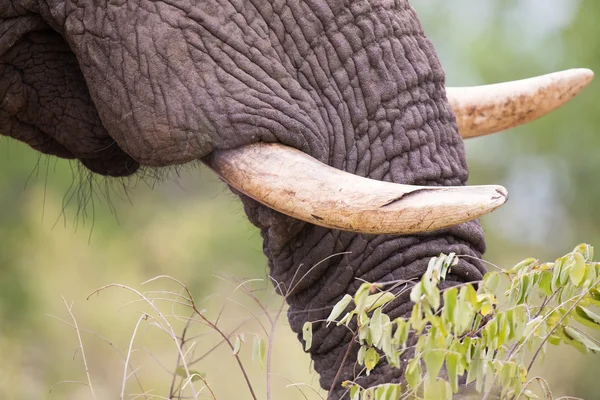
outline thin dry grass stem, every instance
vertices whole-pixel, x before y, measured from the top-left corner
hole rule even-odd
[[[128,375],[127,374],[128,367],[130,364],[130,359],[133,349],[133,345],[138,329],[140,325],[143,320],[147,319],[146,314],[142,314],[138,320],[136,324],[130,340],[127,355],[123,372],[123,376],[122,387],[120,397],[121,400],[123,400],[125,395],[125,389]]]
[[[455,255],[455,257],[460,258],[470,258],[486,264],[496,269],[500,272],[505,272],[505,270],[497,265],[491,262],[474,256],[468,255]]]
[[[188,381],[183,385],[182,389],[186,389],[184,388],[191,382],[194,377],[198,377],[204,384],[210,393],[213,399],[214,400],[216,400],[216,396],[210,387],[208,383],[203,376],[197,373],[193,373],[190,377],[186,379]]]
[[[414,279],[406,280],[401,279],[397,280],[378,282],[375,283],[376,285],[381,286],[392,286],[392,288],[397,287],[400,285],[405,284],[415,284],[419,281],[415,278]],[[364,283],[372,283],[358,277],[355,279]]]
[[[195,350],[197,342],[194,341],[187,349],[184,353],[183,356],[187,358],[188,354],[191,352],[193,355],[195,352]],[[187,342],[186,343],[187,345]]]
[[[164,371],[170,375],[172,375],[175,373],[170,370],[161,362],[159,358],[154,355],[149,349],[145,347],[141,347],[141,349],[145,351],[149,356],[153,358],[156,362]]]
[[[83,362],[86,373],[88,384],[93,399],[96,400],[96,396],[91,379],[84,348],[80,330],[76,319],[72,311],[72,302],[70,306],[62,295],[61,297],[64,304],[68,311],[68,312],[72,319],[74,327],[76,331],[81,352]]]
[[[182,332],[180,340],[180,348],[181,350],[176,360],[175,366],[176,371],[180,363],[182,355],[181,354],[186,343],[186,337],[187,331],[191,325],[194,321],[193,317],[196,313],[192,313],[185,326]],[[179,393],[176,397],[181,398],[181,392],[184,388],[185,385],[180,384],[176,387],[175,385],[177,381],[177,372],[170,373],[172,377],[169,393],[169,398],[173,399],[176,395],[175,391]],[[191,367],[194,363],[188,363]],[[187,352],[182,356],[185,357]]]
[[[140,370],[142,369],[142,366],[140,366],[136,368],[130,373],[126,376],[126,379],[128,379],[133,376]]]
[[[215,320],[215,325],[219,325],[218,324],[223,313],[225,308],[225,306],[224,304],[221,308],[221,309]]]
[[[189,365],[193,365],[200,361],[206,357],[214,351],[224,343],[226,343],[226,339],[222,339],[222,340],[202,355],[192,361],[189,362]],[[230,339],[234,334],[234,333],[238,331],[241,327],[249,321],[252,319],[247,319],[238,325],[228,336]]]
[[[175,296],[187,301],[189,301],[189,299],[185,296],[179,293],[171,291],[163,290],[154,290],[152,291],[147,291],[141,292],[146,296],[148,296],[156,294],[167,294]]]
[[[244,286],[249,283],[254,282],[264,282],[264,280],[259,278],[254,278],[256,279],[250,279],[244,280],[240,283],[234,288],[233,293],[237,292],[236,291]],[[230,282],[229,280],[228,282]]]
[[[525,388],[528,387],[535,382],[537,382],[546,397],[546,399],[552,399],[554,398],[552,392],[548,383],[546,380],[538,376],[539,377],[534,377],[532,378],[525,384]]]
[[[298,285],[316,268],[324,262],[334,257],[344,255],[350,254],[353,252],[340,252],[331,255],[323,259],[310,268],[308,271],[306,271],[299,281],[294,284],[294,281],[300,269],[300,265],[294,275],[291,282],[292,286],[291,288],[284,296],[285,299],[294,292]]]
[[[333,380],[330,388],[328,392],[328,395],[327,400],[331,398],[332,393],[339,378],[341,374],[342,369],[346,361],[349,356],[350,352],[355,341],[359,334],[355,334],[351,339],[348,345],[348,347],[341,362],[337,372]]]
[[[245,310],[252,315],[255,320],[260,326],[264,333],[266,335],[270,334],[266,328],[260,320],[258,316],[249,308],[242,303],[236,301],[229,298],[227,298],[227,301],[231,301],[230,302],[239,306]]]
[[[292,387],[297,388],[303,396],[307,399],[309,399],[308,398],[300,388],[301,386],[306,387],[310,389],[318,396],[323,400],[325,400],[325,399],[320,392],[313,387],[313,386],[306,383],[301,382],[295,383],[288,378],[283,375],[276,373],[272,373],[272,375],[277,376],[278,376],[289,382],[289,384],[285,386],[287,387],[285,388]]]
[[[188,287],[182,282],[172,277],[164,275],[161,275],[144,282],[143,284],[145,284],[156,281],[160,279],[167,279],[177,283],[183,288],[190,300],[191,306],[195,313],[200,318],[221,336],[226,342],[232,351],[234,350],[234,346],[228,336],[216,325],[203,315],[203,313],[198,309],[194,299]],[[247,373],[237,353],[234,355],[253,399],[257,400],[257,398]],[[189,378],[190,375],[186,365],[186,371]],[[181,353],[178,346],[178,351]],[[183,363],[186,360],[182,359]]]
[[[137,290],[126,285],[113,283],[101,287],[97,289],[88,295],[87,299],[88,299],[95,294],[98,294],[107,289],[114,287],[118,288],[125,289],[134,293],[141,298],[146,300],[146,302],[156,313],[159,317],[166,325],[168,329],[163,327],[172,339],[176,345],[177,349],[179,355],[181,355],[178,338],[168,320],[160,310],[155,306],[153,302]],[[190,372],[187,364],[184,358],[181,359],[182,363],[187,376],[190,377]],[[193,384],[191,384],[190,387],[194,398],[197,398],[198,394]],[[187,294],[191,297],[190,293]]]
[[[235,288],[234,292],[241,288],[245,295],[251,298],[259,307],[263,312],[270,324],[270,330],[267,335],[269,339],[268,341],[267,356],[267,400],[271,400],[271,380],[272,358],[272,352],[275,333],[277,323],[286,304],[285,297],[281,302],[280,306],[274,316],[272,316],[268,309],[254,293],[252,289],[247,286],[247,283],[255,281],[261,281],[263,280],[252,279],[243,281]],[[257,321],[261,322],[257,317]],[[266,331],[264,327],[262,328]]]
[[[124,360],[128,357],[127,356],[124,351],[114,345],[111,341],[94,331],[80,327],[80,331],[91,334],[97,337],[103,341],[119,353]],[[136,374],[137,369],[134,369],[132,365],[129,365],[133,375],[141,391],[145,392],[142,385],[138,375]],[[55,319],[70,326],[75,329],[75,325],[61,318],[54,316],[50,314],[45,314],[45,316]]]
[[[147,301],[146,299],[148,299],[153,302],[156,301],[165,301],[170,303],[177,304],[187,307],[190,307],[190,304],[167,298],[161,298],[155,297],[151,298],[144,295],[144,299],[139,299],[133,300],[122,305],[117,309],[118,312],[127,307],[133,304],[139,303],[143,303]]]
[[[146,393],[136,394],[131,395],[134,396],[131,400],[135,400],[141,397],[142,396],[151,396],[148,400],[156,399],[167,400],[173,400],[171,399],[163,396],[151,394],[148,392],[144,392]]]
[[[64,380],[55,384],[50,388],[48,393],[50,394],[55,388],[64,384],[77,384],[89,387],[88,383],[81,381]]]
[[[276,325],[278,320],[281,315],[285,305],[285,300],[283,300],[279,309],[275,317],[271,323],[271,332],[269,338],[267,354],[267,399],[270,400],[271,396],[271,380],[272,358],[272,351],[275,334]]]

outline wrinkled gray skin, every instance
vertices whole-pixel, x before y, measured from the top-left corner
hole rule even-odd
[[[295,147],[332,166],[362,176],[399,183],[425,185],[464,185],[468,176],[463,144],[444,90],[445,75],[434,50],[408,0],[0,0],[0,132],[24,142],[40,152],[78,160],[93,172],[110,176],[131,176],[141,166],[170,166],[201,159],[217,149],[227,149],[260,141],[278,142]],[[369,236],[322,228],[292,219],[241,196],[248,217],[261,230],[271,275],[284,288],[297,287],[288,299],[291,328],[298,334],[304,322],[326,318],[333,304],[347,293],[353,294],[363,279],[371,282],[418,278],[425,270],[429,258],[443,252],[471,256],[461,259],[448,280],[454,283],[481,279],[484,268],[480,260],[485,248],[483,233],[477,221],[434,233],[412,236]],[[316,323],[310,352],[323,387],[329,390],[352,337],[346,328]],[[402,380],[402,372],[382,364],[368,377],[360,377],[357,382],[364,386]],[[354,376],[357,346],[353,346],[335,387]],[[388,309],[391,317],[406,314],[412,306],[404,294]],[[335,389],[332,397],[339,398],[343,390]],[[299,284],[299,277],[315,267]],[[348,253],[322,260],[341,251]]]

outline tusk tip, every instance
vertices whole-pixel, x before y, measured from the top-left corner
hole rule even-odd
[[[581,88],[585,87],[591,83],[595,75],[593,71],[589,69],[585,68],[577,68],[562,72],[566,80],[570,81],[574,85],[578,84]]]
[[[507,202],[509,197],[507,189],[502,186],[495,186],[496,195],[493,197],[499,200],[500,204],[501,205],[502,205]]]
[[[502,186],[498,185],[486,185],[478,187],[481,188],[480,194],[482,197],[482,204],[486,210],[486,214],[495,210],[501,207],[507,202],[509,197],[507,189]],[[477,186],[467,186],[467,188],[477,188]]]
[[[575,68],[532,78],[498,84],[468,88],[447,88],[448,99],[456,115],[460,133],[463,138],[477,137],[512,128],[537,119],[557,109],[577,96],[587,86],[591,83],[594,77],[594,72],[586,68]]]

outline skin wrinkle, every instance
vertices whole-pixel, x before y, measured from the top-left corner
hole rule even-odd
[[[51,31],[38,31],[39,24],[33,23],[31,32],[26,33],[7,51],[0,58],[2,80],[6,79],[11,70],[17,73],[18,85],[4,92],[0,91],[0,98],[5,99],[17,95],[23,100],[17,108],[7,108],[5,100],[0,111],[0,129],[8,135],[25,142],[39,151],[68,158],[79,158],[90,170],[107,175],[116,175],[129,174],[137,169],[136,163],[117,146],[111,146],[115,142],[104,129],[89,98],[84,80],[79,74],[79,68],[75,59],[60,37]]]
[[[361,176],[398,183],[429,185],[465,185],[468,175],[463,145],[444,89],[445,75],[433,48],[407,0],[202,0],[136,0],[107,2],[103,0],[10,0],[19,15],[0,14],[0,30],[11,29],[11,41],[0,42],[0,46],[0,131],[65,157],[75,156],[96,173],[132,174],[140,163],[150,166],[176,165],[200,159],[216,149],[228,149],[260,141],[278,142],[295,147],[330,165]],[[288,297],[290,326],[299,336],[304,322],[326,319],[333,305],[346,293],[353,294],[363,280],[388,281],[418,278],[425,270],[430,257],[453,251],[464,256],[450,274],[448,284],[480,279],[485,270],[480,258],[486,246],[477,220],[441,231],[411,236],[363,235],[322,228],[292,219],[239,194],[249,219],[260,229],[271,275],[283,294],[295,287]],[[329,389],[352,337],[346,328],[314,323],[311,353],[322,387]],[[7,56],[41,25],[53,28],[61,40],[63,52],[42,51],[29,43],[24,50],[26,60],[42,61],[30,77],[21,78],[6,68]],[[357,378],[362,386],[402,379],[403,372],[382,364],[368,377]],[[61,132],[41,129],[34,113],[22,112],[22,108],[37,109],[34,100],[57,101],[42,108],[50,116],[46,125],[60,123]],[[412,307],[406,291],[387,308],[390,316],[406,315]],[[3,84],[9,78],[16,83],[49,81],[51,86],[35,89],[46,97],[32,96],[23,88]],[[359,369],[355,365],[357,346],[342,370],[341,379],[352,379]],[[6,106],[15,92],[25,105]],[[70,67],[70,76],[56,77],[65,63]],[[340,399],[343,391],[338,388],[331,396]],[[57,140],[66,143],[64,152]]]

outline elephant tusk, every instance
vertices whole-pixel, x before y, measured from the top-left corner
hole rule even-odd
[[[481,136],[508,129],[533,121],[553,111],[572,99],[584,89],[593,79],[594,73],[588,69],[572,69],[564,71],[523,80],[484,86],[461,88],[447,88],[447,97],[456,116],[460,134],[464,139]]]
[[[215,151],[203,161],[232,187],[261,203],[286,215],[323,227],[369,234],[412,234],[445,228],[475,219],[494,210],[506,202],[508,195],[502,186],[473,186],[439,187],[404,185],[364,178],[329,166],[296,149],[279,144],[257,143],[236,149]]]

